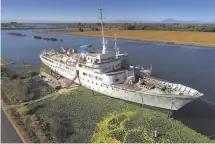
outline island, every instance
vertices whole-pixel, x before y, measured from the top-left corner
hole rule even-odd
[[[43,38],[43,40],[52,41],[57,41],[57,39],[55,38]]]
[[[9,33],[9,35],[14,36],[27,36],[19,33],[18,33]]]
[[[34,39],[41,39],[49,41],[58,41],[58,39],[54,38],[44,38],[40,36],[34,36]],[[63,39],[59,40],[62,41],[62,40]]]
[[[42,39],[42,37],[38,36],[34,36],[34,39]]]

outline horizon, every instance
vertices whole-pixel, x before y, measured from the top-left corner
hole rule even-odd
[[[11,0],[2,0],[2,12],[1,23],[9,22],[13,21],[21,23],[75,23],[79,22],[88,23],[93,23],[98,22],[99,12],[100,5],[104,10],[104,17],[107,18],[104,22],[109,23],[114,22],[118,23],[122,22],[123,23],[137,22],[144,23],[165,23],[163,22],[172,23],[215,23],[215,15],[211,15],[213,13],[215,14],[215,1],[213,0],[196,1],[194,0],[184,1],[186,0],[177,1],[167,0],[163,1],[155,0],[134,0],[127,3],[123,1],[118,0],[118,1],[111,0],[107,1],[103,1],[95,0],[81,2],[77,0],[63,0],[59,1],[43,0],[36,0],[38,1],[30,0],[21,0],[17,1]]]

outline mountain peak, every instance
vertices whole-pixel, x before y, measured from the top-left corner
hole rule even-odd
[[[168,23],[177,23],[178,21],[174,19],[170,18],[164,20],[161,22]]]

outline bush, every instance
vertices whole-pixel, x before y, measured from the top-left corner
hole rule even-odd
[[[33,77],[39,74],[39,72],[37,71],[31,71],[30,73],[31,77]]]
[[[18,74],[12,74],[11,79],[14,80],[12,79],[17,79],[18,78]]]
[[[84,31],[83,28],[79,28],[79,31],[82,32]]]
[[[70,124],[70,120],[64,116],[59,115],[61,116],[56,116],[52,119],[51,123],[50,130],[52,134],[57,140],[59,142],[66,142],[66,141],[70,136],[73,132],[74,130],[72,129],[72,125]]]
[[[41,72],[45,72],[49,74],[51,74],[52,70],[50,68],[43,64],[42,66],[41,64],[40,71]]]
[[[1,66],[3,66],[7,64],[4,58],[0,57],[1,59]]]
[[[29,110],[26,106],[23,105],[21,106],[18,108],[17,108],[16,112],[22,116],[26,115],[27,114]]]

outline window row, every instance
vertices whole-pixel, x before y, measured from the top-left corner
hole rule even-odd
[[[51,60],[43,56],[41,57],[48,61],[52,63],[53,63],[55,62]]]
[[[60,67],[56,66],[57,69],[62,71],[63,72],[67,73],[68,74],[73,75],[73,73]]]
[[[89,74],[88,74],[84,72],[83,73],[84,76],[89,76],[90,78],[94,78],[98,80],[102,80],[100,81],[104,80],[100,77]]]
[[[74,69],[67,66],[62,66],[62,64],[58,63],[57,62],[57,66],[64,67],[69,70],[74,70]]]

